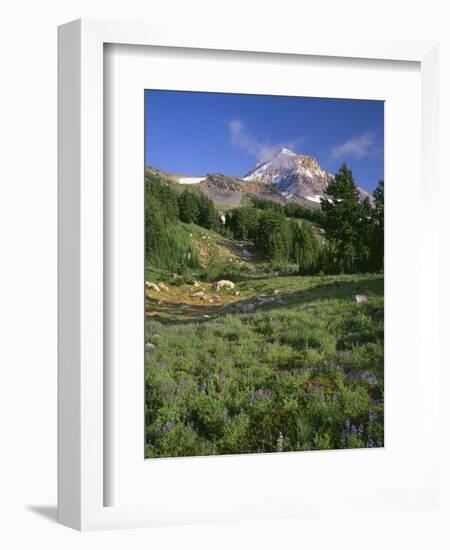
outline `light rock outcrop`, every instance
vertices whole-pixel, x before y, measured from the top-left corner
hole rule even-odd
[[[156,284],[152,282],[146,281],[146,283],[145,284],[147,289],[157,291],[155,292],[160,292],[160,289],[157,284]]]
[[[233,289],[235,288],[235,284],[231,281],[227,280],[218,280],[214,285],[214,289],[219,290],[224,289],[222,288],[229,289]]]

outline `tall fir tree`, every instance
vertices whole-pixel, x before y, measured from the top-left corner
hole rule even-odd
[[[255,243],[257,250],[268,260],[272,262],[280,262],[288,260],[291,256],[292,248],[292,228],[287,219],[284,215],[274,210],[268,209],[262,213],[259,219],[258,228]]]
[[[372,265],[374,269],[379,270],[383,269],[384,265],[384,180],[380,180],[373,194],[375,205],[373,211],[373,240],[371,248],[372,250]]]
[[[200,214],[198,203],[194,194],[194,193],[188,190],[184,190],[178,197],[178,201],[179,209],[180,220],[186,223],[198,223],[199,219],[199,212]]]
[[[302,222],[292,222],[292,259],[297,263],[300,275],[307,275],[316,273],[323,268],[322,262],[323,256],[321,244],[314,234],[310,223],[304,221]]]
[[[351,170],[344,164],[329,184],[326,191],[327,197],[321,200],[321,205],[324,216],[323,224],[327,238],[334,253],[334,262],[337,270],[345,272],[354,272],[362,269],[366,266],[370,253],[370,249],[368,245],[366,234],[369,203],[361,204],[359,194]]]

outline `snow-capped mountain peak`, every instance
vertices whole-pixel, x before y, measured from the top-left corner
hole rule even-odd
[[[317,196],[324,196],[327,185],[333,176],[324,171],[313,157],[303,155],[299,155],[287,148],[281,148],[263,162],[259,162],[250,172],[245,175],[243,179],[247,181],[260,181],[272,185],[292,200],[308,204],[312,206],[311,202],[318,204]],[[310,197],[315,197],[312,201]]]
[[[295,157],[296,155],[296,153],[295,153],[289,149],[283,147],[280,152],[280,154],[286,155],[288,156]]]
[[[325,196],[327,187],[334,175],[323,170],[315,158],[311,156],[297,154],[289,149],[283,147],[275,152],[265,160],[256,164],[254,168],[243,177],[244,181],[260,181],[275,187],[289,200],[298,202],[311,207],[319,207],[320,199]],[[361,189],[359,189],[362,199],[370,195]]]

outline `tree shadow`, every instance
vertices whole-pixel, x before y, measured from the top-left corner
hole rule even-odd
[[[173,315],[169,318],[149,317],[148,318],[166,325],[184,325],[194,323],[206,323],[229,314],[245,316],[269,312],[275,309],[284,309],[288,311],[307,304],[311,305],[328,300],[352,301],[355,294],[363,294],[368,296],[370,305],[370,296],[383,296],[384,280],[378,276],[374,276],[354,281],[335,281],[326,283],[310,288],[297,290],[283,293],[254,296],[218,306],[210,305],[189,305],[186,309],[186,314],[192,314],[194,317],[188,318],[184,312],[180,312],[180,316]],[[164,307],[165,311],[175,308],[180,308],[181,304],[166,302]],[[196,316],[207,314],[206,318]]]

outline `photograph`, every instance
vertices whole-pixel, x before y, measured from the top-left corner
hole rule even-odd
[[[200,456],[384,448],[384,102],[370,100],[237,94],[147,89],[144,94],[145,112],[145,289],[145,459]]]

